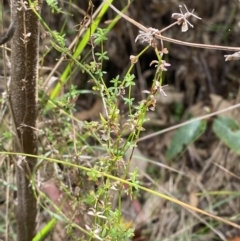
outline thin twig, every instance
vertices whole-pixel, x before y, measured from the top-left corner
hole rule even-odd
[[[197,48],[212,49],[219,50],[236,51],[240,51],[240,48],[238,47],[232,47],[215,45],[211,45],[194,43],[187,42],[178,40],[171,38],[166,37],[160,34],[163,31],[159,30],[159,32],[154,34],[154,37],[158,39],[173,43],[181,45],[193,47]],[[125,19],[133,24],[143,31],[147,33],[149,32],[149,28],[148,28],[137,22],[123,13],[121,12],[116,8],[109,2],[106,0],[102,0],[106,3],[117,13]]]
[[[160,135],[167,132],[171,131],[189,124],[193,122],[209,118],[220,114],[240,107],[240,103],[234,105],[212,113],[192,119],[183,123],[178,124],[170,127],[145,136],[139,139],[138,142],[154,137],[158,135]]]

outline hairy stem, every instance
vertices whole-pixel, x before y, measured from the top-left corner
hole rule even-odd
[[[12,20],[15,23],[14,27],[15,31],[12,38],[11,59],[11,72],[10,97],[10,103],[13,120],[16,130],[15,151],[30,154],[37,155],[37,138],[36,131],[37,109],[37,86],[39,35],[39,20],[31,9],[30,10],[27,2],[15,0],[11,0]],[[37,213],[36,202],[31,184],[31,176],[37,159],[30,157],[19,157],[16,161],[17,184],[18,200],[17,209],[18,241],[30,241],[34,237],[35,231],[36,215]],[[38,5],[40,10],[41,2],[39,0]]]

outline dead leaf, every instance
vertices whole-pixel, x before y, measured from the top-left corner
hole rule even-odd
[[[231,103],[225,100],[220,96],[215,94],[210,94],[211,104],[212,102],[212,107],[213,111],[216,111],[227,108],[231,106]],[[225,116],[232,117],[231,112],[224,112],[226,113],[222,113],[218,116]]]
[[[237,236],[233,238],[227,238],[227,241],[240,241],[240,236]]]
[[[198,203],[199,201],[197,196],[196,193],[192,192],[189,194],[189,198],[190,202],[189,202],[191,206],[196,207],[198,206]]]

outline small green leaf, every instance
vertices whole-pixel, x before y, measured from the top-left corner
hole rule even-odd
[[[180,128],[174,135],[169,147],[168,148],[166,154],[166,159],[169,160],[175,157],[184,150],[184,148],[195,141],[197,139],[198,139],[205,130],[206,128],[206,122],[202,120],[203,121],[197,120],[199,121],[195,121],[187,125]]]
[[[46,0],[47,3],[51,8],[53,14],[56,10],[56,12],[61,12],[62,9],[58,7],[58,1],[56,0]]]
[[[103,115],[100,113],[100,117],[101,121],[103,124],[107,124],[108,123],[105,119]]]
[[[225,117],[219,117],[214,120],[213,126],[213,130],[220,140],[223,141],[226,146],[227,146],[236,153],[239,154],[240,154],[240,130],[239,126],[233,119]]]

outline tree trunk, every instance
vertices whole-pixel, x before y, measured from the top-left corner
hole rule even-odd
[[[18,152],[36,155],[37,153],[37,135],[36,131],[37,109],[37,90],[38,68],[39,31],[39,21],[37,17],[31,9],[29,9],[28,1],[20,0],[11,0],[12,21],[15,25],[15,32],[12,39],[11,48],[11,73],[10,96],[10,102],[13,121],[16,130],[14,151]],[[28,157],[22,158],[18,157],[16,161],[17,187],[17,196],[18,198],[17,207],[18,241],[31,241],[35,234],[37,207],[31,183],[31,178],[32,172],[36,163],[36,158]],[[39,12],[43,0],[38,0],[38,10]]]

